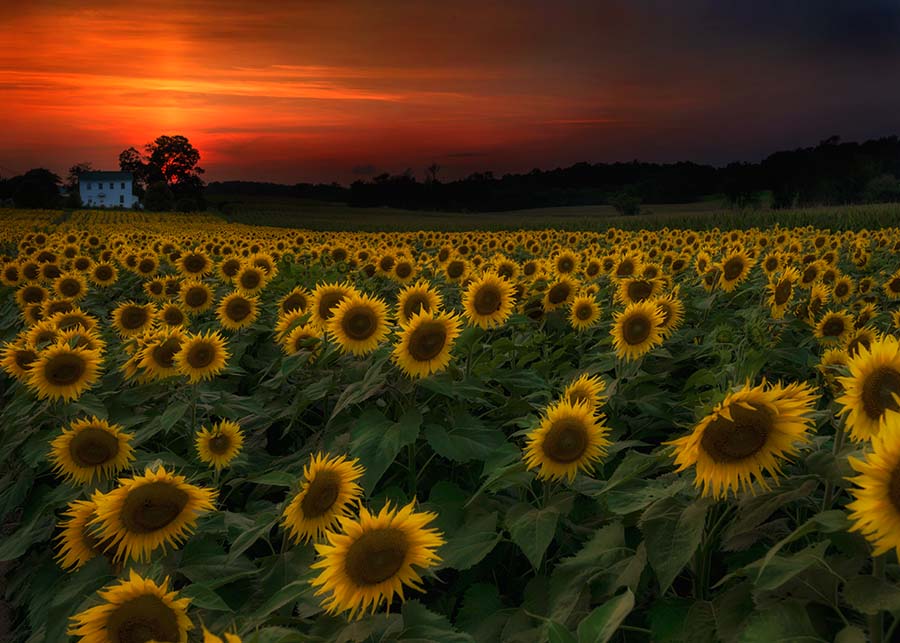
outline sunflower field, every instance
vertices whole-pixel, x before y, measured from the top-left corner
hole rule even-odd
[[[883,642],[900,640],[900,261],[900,229],[729,229],[328,232],[234,224],[209,215],[0,211],[0,401],[0,639],[32,643],[286,643],[316,641],[544,642]]]

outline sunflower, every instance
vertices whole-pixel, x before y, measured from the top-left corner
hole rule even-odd
[[[606,385],[602,378],[598,375],[591,376],[584,374],[579,377],[568,384],[563,391],[562,398],[567,401],[570,405],[582,404],[586,404],[590,406],[593,412],[597,412],[605,399],[604,393]]]
[[[88,286],[83,276],[78,273],[67,273],[62,275],[54,281],[53,287],[58,296],[74,301],[82,298],[87,294]]]
[[[658,279],[638,278],[626,278],[619,280],[616,295],[616,300],[621,303],[626,305],[631,303],[643,301],[656,297],[662,288],[662,281]]]
[[[895,337],[887,335],[873,342],[870,347],[861,346],[855,356],[849,358],[847,367],[851,375],[837,379],[844,390],[844,394],[836,400],[843,408],[841,413],[847,415],[847,422],[851,438],[856,441],[867,440],[880,433],[887,411],[900,411],[900,403],[897,396],[900,395],[900,343]]]
[[[405,586],[422,592],[422,579],[414,567],[426,569],[441,563],[436,551],[445,542],[440,532],[427,526],[438,517],[432,512],[416,512],[412,502],[401,509],[391,509],[389,502],[376,516],[361,506],[358,520],[345,519],[342,523],[344,533],[327,532],[328,544],[316,544],[316,550],[322,558],[310,567],[321,570],[319,575],[311,581],[318,595],[327,594],[322,604],[328,613],[350,611],[350,619],[369,611],[374,612],[384,602],[389,606],[396,594],[402,598]]]
[[[310,305],[311,297],[310,293],[303,287],[297,286],[290,291],[281,298],[278,303],[278,311],[279,315],[285,315],[296,312],[305,313],[308,309]]]
[[[181,349],[175,356],[175,363],[179,371],[188,377],[191,383],[196,383],[205,379],[211,379],[223,371],[230,356],[225,341],[218,332],[207,331],[207,333],[189,334],[182,344]]]
[[[299,491],[285,508],[282,519],[282,523],[293,540],[298,543],[304,543],[312,539],[322,539],[328,531],[333,531],[339,524],[341,518],[351,516],[362,495],[362,489],[357,482],[365,472],[357,459],[349,459],[345,456],[337,456],[329,458],[323,453],[311,455],[310,462],[304,467],[303,476],[304,480]]]
[[[436,312],[442,307],[441,295],[425,281],[420,281],[415,284],[403,288],[398,294],[396,309],[397,320],[402,324],[408,323],[414,315],[420,312]]]
[[[225,259],[220,262],[217,269],[219,275],[222,281],[226,283],[233,283],[243,264],[239,258],[233,256]]]
[[[217,313],[221,326],[229,330],[239,330],[252,324],[259,315],[258,298],[254,296],[246,296],[237,291],[228,295],[222,299],[217,309]]]
[[[131,301],[120,303],[112,312],[113,326],[122,337],[130,337],[142,334],[153,326],[156,312],[153,304],[138,304]]]
[[[145,292],[149,298],[158,301],[162,301],[167,298],[166,289],[166,280],[162,278],[157,278],[145,282],[143,287]]]
[[[149,559],[151,553],[159,547],[178,547],[194,529],[199,515],[214,510],[215,490],[198,487],[187,482],[185,477],[167,471],[161,466],[155,472],[146,467],[144,475],[120,479],[118,486],[108,493],[95,492],[92,497],[97,507],[95,516],[90,525],[97,527],[97,535],[104,542],[108,541],[110,551],[114,550],[114,560],[119,561],[130,558],[139,561]]]
[[[446,262],[443,267],[444,275],[447,280],[452,283],[460,283],[465,280],[469,273],[470,267],[469,262],[465,259],[461,257],[455,257]]]
[[[855,499],[847,505],[853,525],[850,530],[860,532],[874,547],[873,555],[878,556],[894,549],[900,556],[900,415],[893,411],[887,411],[881,433],[872,438],[872,449],[863,459],[849,458],[850,465],[859,475],[848,480],[857,486],[849,491]]]
[[[195,250],[182,255],[178,261],[177,267],[180,273],[188,277],[200,278],[212,272],[213,268],[213,262],[205,253],[199,250]]]
[[[23,341],[17,339],[17,341],[5,343],[3,349],[0,359],[0,366],[11,376],[21,381],[26,381],[31,367],[38,358],[38,353],[33,347],[29,346]]]
[[[37,284],[31,283],[27,283],[17,289],[15,297],[18,304],[22,309],[29,304],[42,304],[49,296],[48,291],[43,287]]]
[[[800,278],[799,272],[794,267],[786,267],[778,278],[769,282],[766,289],[769,293],[769,303],[773,319],[782,319],[794,292],[794,286]]]
[[[136,353],[135,358],[138,367],[144,370],[150,379],[161,380],[177,376],[181,373],[175,361],[175,357],[181,349],[186,337],[185,333],[177,327],[173,327],[166,330],[155,333],[145,341],[143,345]]]
[[[151,641],[171,643],[186,643],[187,633],[193,626],[187,612],[190,598],[178,598],[177,592],[168,590],[168,576],[159,586],[152,580],[143,578],[131,568],[128,580],[120,580],[117,585],[101,591],[98,595],[104,602],[71,617],[71,626],[67,634],[79,637],[78,643],[147,643]]]
[[[127,466],[134,459],[133,450],[130,444],[131,435],[123,431],[122,427],[96,417],[91,417],[74,421],[57,437],[50,443],[51,449],[49,456],[54,472],[68,480],[80,484],[90,484],[95,477],[102,478],[114,475]]]
[[[203,462],[212,466],[218,471],[228,466],[241,451],[244,439],[239,423],[227,420],[222,420],[210,428],[204,427],[197,433],[195,443],[199,458]]]
[[[309,361],[313,361],[319,353],[321,349],[320,345],[323,338],[321,331],[318,327],[312,324],[306,324],[295,327],[291,330],[282,338],[281,342],[283,351],[288,355],[292,355],[304,351],[309,351]]]
[[[0,270],[0,284],[10,287],[15,287],[20,284],[24,277],[23,277],[20,265],[16,262],[5,262]]]
[[[600,307],[593,296],[589,295],[580,295],[574,299],[571,305],[569,313],[569,322],[573,329],[577,331],[583,331],[596,325],[599,321],[601,312]]]
[[[844,391],[838,381],[838,377],[843,374],[848,363],[848,358],[847,354],[844,350],[835,348],[825,350],[817,366],[817,370],[823,375],[826,382],[837,395]]]
[[[849,314],[843,311],[827,311],[822,317],[816,325],[814,333],[823,343],[832,344],[838,344],[845,343],[853,333],[854,327],[854,320]]]
[[[556,255],[552,260],[552,266],[556,273],[560,275],[566,275],[574,273],[578,269],[580,261],[579,257],[574,253],[568,250],[564,250]]]
[[[319,284],[314,290],[312,294],[311,309],[311,318],[312,322],[324,328],[333,315],[337,305],[346,298],[360,294],[355,288],[348,284],[343,283],[331,284]]]
[[[666,443],[675,446],[675,462],[679,472],[694,466],[696,470],[695,485],[702,488],[702,495],[717,498],[725,497],[730,490],[752,489],[754,480],[765,489],[770,488],[763,475],[765,470],[774,480],[780,472],[780,459],[786,459],[797,453],[797,443],[808,442],[816,396],[807,384],[784,387],[777,385],[767,388],[765,382],[756,387],[746,385],[739,390],[730,394],[696,425],[690,434]]]
[[[62,515],[67,519],[58,524],[62,531],[57,538],[60,546],[56,558],[60,566],[64,569],[72,571],[76,570],[95,557],[102,554],[104,550],[100,542],[95,536],[89,524],[95,515],[96,506],[92,500],[73,500]]]
[[[623,312],[616,313],[611,333],[618,358],[629,360],[636,359],[663,341],[662,329],[663,321],[663,316],[659,308],[653,301],[630,303]]]
[[[883,285],[882,288],[888,298],[894,300],[900,298],[900,271],[897,271],[888,278]]]
[[[835,302],[839,303],[843,303],[849,300],[853,294],[855,287],[853,279],[847,276],[840,276],[835,281],[832,288],[832,297]]]
[[[208,310],[213,305],[214,297],[213,292],[207,284],[199,281],[186,281],[181,284],[180,295],[180,301],[182,305],[189,313],[198,314]]]
[[[245,264],[240,269],[234,279],[234,283],[237,289],[246,295],[254,295],[260,292],[266,285],[268,280],[268,276],[263,269],[255,265]]]
[[[721,273],[719,279],[718,285],[724,292],[731,292],[743,281],[747,278],[752,267],[753,263],[749,256],[742,249],[731,253],[724,258],[721,264]]]
[[[443,370],[449,364],[453,345],[460,332],[460,319],[454,314],[422,311],[414,314],[410,320],[403,325],[399,343],[395,347],[392,354],[393,361],[410,377],[424,377]]]
[[[362,294],[345,297],[335,308],[332,317],[328,320],[327,329],[339,346],[342,352],[349,352],[357,356],[365,355],[375,350],[389,332],[387,320],[387,305],[379,299]]]
[[[561,276],[547,285],[542,303],[544,310],[548,312],[567,305],[573,300],[578,289],[578,283],[574,279],[567,276]]]
[[[187,314],[181,306],[174,302],[170,302],[161,306],[156,315],[157,320],[168,327],[176,327],[185,326],[189,323]]]
[[[408,259],[404,258],[399,258],[393,267],[390,276],[393,280],[400,284],[407,284],[415,278],[417,270],[416,265]]]
[[[523,457],[528,469],[539,468],[537,475],[540,479],[566,479],[573,481],[579,470],[588,471],[604,456],[610,443],[607,439],[608,429],[603,423],[603,417],[595,414],[593,405],[588,401],[572,403],[567,398],[546,408],[539,426],[528,434]]]
[[[111,263],[105,262],[101,262],[92,267],[89,277],[90,281],[95,285],[101,287],[106,287],[110,286],[116,282],[118,278],[118,274],[117,270]]]
[[[463,302],[464,313],[470,324],[479,326],[485,329],[502,325],[509,317],[513,310],[513,287],[507,280],[491,273],[487,273],[469,284],[463,296]]]
[[[31,363],[28,373],[28,384],[37,394],[40,399],[48,398],[52,400],[62,399],[69,401],[76,399],[85,391],[95,384],[99,377],[101,357],[99,352],[81,348],[74,348],[62,343],[58,343],[40,352],[37,359]]]

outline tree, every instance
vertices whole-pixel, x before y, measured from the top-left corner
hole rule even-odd
[[[119,155],[119,166],[121,171],[131,172],[134,178],[133,185],[134,192],[137,196],[142,197],[147,187],[147,173],[148,167],[139,151],[133,147],[129,147]]]
[[[430,165],[425,168],[426,174],[426,182],[431,183],[437,183],[438,181],[437,176],[440,170],[442,169],[440,165],[433,161]]]
[[[143,202],[145,209],[152,211],[170,211],[175,208],[176,200],[174,194],[165,181],[158,181],[149,185],[143,198]]]
[[[179,135],[170,136],[165,135],[157,137],[153,142],[144,145],[144,155],[133,147],[124,150],[118,158],[121,171],[133,172],[135,178],[136,193],[140,196],[146,189],[148,193],[151,185],[161,182],[166,184],[174,199],[185,204],[192,202],[195,209],[202,209],[205,204],[202,194],[204,183],[201,176],[204,172],[204,168],[199,167],[200,153],[185,136]],[[158,199],[160,191],[157,187],[157,194],[153,199]]]
[[[79,177],[86,172],[94,171],[91,162],[81,162],[70,167],[63,187],[70,193],[77,192],[79,188]]]
[[[641,213],[641,198],[634,187],[629,187],[615,194],[609,199],[609,203],[622,215],[627,216],[635,216]]]
[[[884,202],[896,202],[900,201],[900,182],[896,177],[891,174],[883,174],[868,181],[863,191],[863,199],[867,202],[873,203]]]
[[[59,176],[44,168],[31,169],[23,175],[12,179],[14,183],[13,192],[13,200],[16,207],[21,208],[54,208],[59,205],[60,197],[59,187],[61,180]]]

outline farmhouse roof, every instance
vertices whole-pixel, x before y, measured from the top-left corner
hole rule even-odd
[[[80,181],[128,181],[133,180],[133,176],[132,172],[116,171],[92,171],[82,173],[79,178]]]

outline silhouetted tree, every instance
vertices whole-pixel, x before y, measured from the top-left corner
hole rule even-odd
[[[121,171],[131,172],[133,175],[133,191],[137,196],[142,197],[147,187],[147,177],[148,167],[139,151],[133,147],[130,147],[119,154],[119,166]]]
[[[158,181],[149,185],[144,196],[143,201],[144,208],[151,211],[171,211],[175,209],[176,203],[176,198],[173,192],[165,181]]]
[[[143,155],[132,147],[125,150],[119,156],[120,169],[134,173],[135,183],[149,192],[149,186],[161,182],[165,183],[176,200],[188,207],[187,203],[192,203],[192,209],[202,209],[206,206],[202,193],[204,186],[201,176],[204,172],[204,168],[199,167],[200,153],[185,136],[179,135],[170,136],[164,135],[158,137],[152,142],[145,145]]]
[[[44,168],[38,168],[27,171],[24,175],[12,178],[12,199],[17,208],[54,208],[60,205],[60,193],[59,189],[61,181],[59,176]]]

